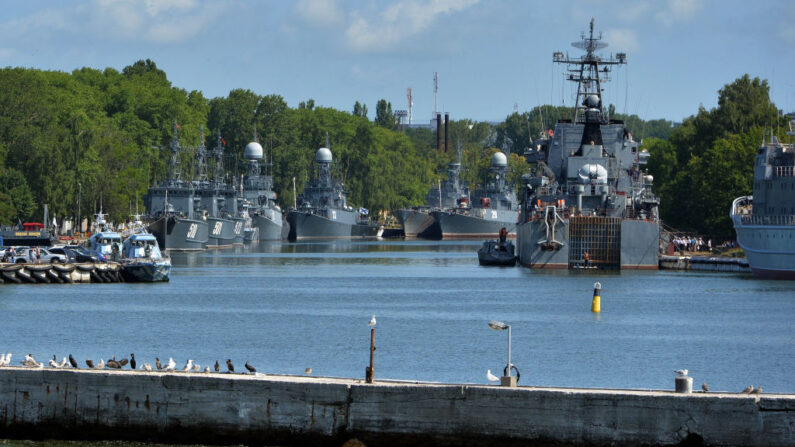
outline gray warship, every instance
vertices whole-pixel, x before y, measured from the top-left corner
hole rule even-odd
[[[517,232],[517,241],[520,264],[532,268],[658,269],[660,225],[658,214],[659,201],[652,191],[653,177],[641,173],[641,167],[646,164],[649,152],[639,150],[638,144],[622,121],[608,119],[602,100],[603,83],[609,80],[610,67],[626,63],[626,53],[621,53],[605,58],[596,55],[596,51],[608,45],[595,36],[591,19],[590,33],[571,45],[587,53],[576,59],[559,52],[553,53],[553,62],[567,65],[567,79],[577,84],[577,94],[573,119],[560,120],[546,138],[539,139],[525,155],[529,163],[536,165],[535,173],[523,176],[523,202]]]
[[[303,193],[297,197],[297,207],[288,211],[287,220],[290,226],[289,239],[294,240],[309,238],[352,238],[353,227],[357,224],[357,211],[347,204],[344,186],[340,180],[331,177],[332,152],[329,148],[323,147],[316,151],[315,162],[316,168],[312,179],[305,186]]]
[[[238,195],[234,187],[224,182],[225,173],[223,160],[224,152],[220,133],[218,137],[218,143],[213,150],[214,166],[214,173],[212,182],[208,179],[206,159],[207,153],[202,130],[201,142],[195,151],[197,177],[193,183],[196,191],[197,201],[197,208],[205,214],[209,229],[207,248],[218,248],[229,247],[243,242],[245,219],[238,215],[239,211],[237,201]]]
[[[508,168],[507,157],[501,152],[497,152],[492,156],[488,179],[484,187],[473,192],[470,206],[463,206],[442,210],[435,210],[430,213],[439,226],[443,239],[458,238],[492,237],[497,235],[502,227],[507,229],[509,237],[514,237],[518,214],[518,203],[513,185],[506,181],[506,175]]]
[[[271,175],[263,174],[261,168],[261,161],[263,157],[263,148],[256,140],[247,144],[245,148],[244,156],[248,163],[248,173],[243,182],[243,197],[247,206],[247,212],[252,222],[252,232],[256,232],[258,240],[282,240],[283,216],[281,209],[276,203],[276,194],[273,190],[273,181]]]
[[[157,185],[149,188],[147,193],[144,197],[144,203],[147,210],[147,230],[156,237],[161,249],[175,251],[204,250],[208,241],[208,224],[203,214],[194,208],[194,203],[197,198],[193,184],[181,179],[179,156],[181,148],[178,137],[178,128],[175,121],[173,129],[173,137],[170,143],[171,154],[169,162],[169,177]]]
[[[434,210],[452,209],[469,203],[470,195],[468,182],[460,181],[461,162],[447,164],[447,179],[440,181],[438,187],[430,189],[426,197],[427,206],[398,209],[393,213],[401,224],[405,237],[417,237],[429,239],[440,239],[442,235],[441,229],[431,213]]]
[[[752,271],[758,278],[795,280],[795,200],[795,145],[781,143],[774,135],[758,148],[754,168],[753,196],[740,197],[734,200],[730,214],[737,237],[737,241],[745,253]],[[790,123],[788,135],[795,136],[795,118]]]

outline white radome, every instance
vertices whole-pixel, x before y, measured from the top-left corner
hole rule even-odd
[[[316,153],[316,161],[319,162],[328,162],[328,163],[332,162],[332,153],[330,149],[323,147],[319,149],[318,149]]]
[[[263,159],[263,149],[261,145],[257,142],[249,142],[245,148],[244,157],[249,160],[259,159]]]
[[[504,153],[500,152],[496,152],[492,157],[491,163],[493,167],[494,166],[502,167],[507,166],[507,158]]]

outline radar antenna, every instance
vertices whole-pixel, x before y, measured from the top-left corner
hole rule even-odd
[[[596,38],[594,34],[594,19],[591,18],[589,34],[582,33],[581,41],[572,43],[573,47],[586,51],[586,55],[576,58],[571,58],[567,53],[564,57],[563,52],[557,51],[553,53],[553,63],[565,64],[568,73],[567,80],[577,83],[577,95],[575,103],[574,122],[579,123],[585,122],[585,112],[587,108],[598,108],[604,117],[604,105],[602,101],[602,90],[601,83],[609,81],[610,66],[626,64],[626,53],[617,53],[614,58],[612,53],[609,58],[603,58],[596,55],[596,51],[608,47],[607,43],[601,41],[602,37],[601,32]],[[594,107],[594,104],[585,105],[586,99],[590,96],[596,96],[598,100]]]
[[[169,145],[171,152],[171,156],[169,164],[170,176],[170,181],[175,182],[179,182],[181,177],[180,168],[179,152],[182,148],[179,142],[178,135],[178,127],[177,121],[175,118],[173,129],[173,135]]]

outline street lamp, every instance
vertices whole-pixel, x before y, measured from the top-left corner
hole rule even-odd
[[[501,378],[501,385],[504,386],[515,387],[517,383],[517,378],[512,376],[511,350],[511,326],[501,321],[492,320],[487,324],[491,329],[500,331],[508,329],[508,353],[507,374]]]
[[[375,332],[376,320],[375,315],[373,315],[370,320],[368,324],[371,330],[370,349],[370,365],[366,369],[366,383],[373,383],[374,379],[374,352],[375,348],[374,343],[374,336]]]

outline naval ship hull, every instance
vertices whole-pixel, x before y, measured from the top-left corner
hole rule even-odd
[[[437,222],[428,209],[409,209],[398,209],[394,213],[397,219],[400,223],[406,237],[416,237],[428,239],[441,239],[442,235],[441,230]]]
[[[633,270],[657,270],[659,266],[659,249],[660,227],[658,222],[614,217],[591,217],[583,216],[558,220],[554,225],[541,219],[536,219],[520,224],[516,230],[519,255],[519,262],[526,267],[542,269],[564,269],[595,268]],[[589,261],[585,262],[585,253],[589,254]]]
[[[299,211],[292,211],[288,213],[287,220],[290,226],[289,235],[290,240],[317,238],[351,238],[352,234],[353,222],[332,219],[312,213]],[[335,212],[340,213],[345,211],[338,210]]]
[[[749,266],[756,277],[767,279],[776,279],[795,280],[795,216],[772,216],[754,217],[750,215],[739,215],[736,210],[739,198],[734,202],[731,216],[734,226],[738,243],[745,253]]]
[[[515,229],[519,211],[497,210],[477,208],[471,210],[466,214],[450,211],[433,211],[431,214],[439,226],[443,239],[497,237],[503,227],[508,231],[508,237],[515,237]]]
[[[151,223],[148,227],[148,231],[153,234],[156,238],[160,248],[164,250],[179,251],[196,251],[205,249],[208,241],[209,228],[206,221],[201,220],[189,219],[173,216],[165,216]]]
[[[207,248],[219,248],[230,247],[234,245],[236,240],[236,236],[235,229],[236,223],[234,220],[215,217],[207,217],[207,223],[209,231],[207,245],[206,243]],[[242,234],[242,223],[240,230]]]
[[[259,236],[259,240],[265,241],[274,240],[281,240],[282,238],[283,223],[282,214],[275,211],[268,214],[257,214],[253,216],[253,223],[256,228],[258,228]]]

